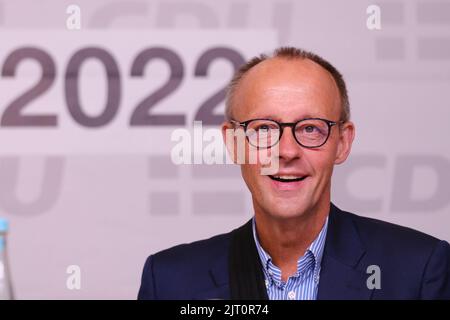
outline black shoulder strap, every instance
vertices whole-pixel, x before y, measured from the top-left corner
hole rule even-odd
[[[268,300],[264,279],[264,275],[260,259],[253,236],[252,220],[249,220],[246,224],[239,228],[232,231],[230,247],[229,262],[230,293],[231,299],[240,300]]]

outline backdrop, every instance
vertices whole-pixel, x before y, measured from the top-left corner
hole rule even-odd
[[[238,65],[260,52],[269,52],[280,45],[291,45],[314,51],[333,63],[343,74],[348,84],[352,115],[358,132],[349,161],[335,169],[332,199],[342,209],[414,228],[450,241],[450,110],[450,1],[410,0],[377,1],[221,0],[43,1],[0,0],[0,215],[10,220],[8,251],[16,297],[20,299],[135,299],[138,290],[143,263],[149,254],[176,244],[193,241],[229,231],[245,222],[253,215],[250,196],[240,177],[239,167],[231,165],[176,165],[171,160],[174,129],[191,129],[195,120],[202,121],[203,129],[218,127],[224,111],[224,87]]]

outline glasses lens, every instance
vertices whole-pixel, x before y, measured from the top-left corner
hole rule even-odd
[[[248,123],[246,134],[249,142],[252,145],[259,148],[268,148],[274,145],[279,141],[280,133],[280,129],[279,125],[275,122],[270,120],[254,120]]]
[[[295,130],[296,139],[303,145],[307,147],[317,147],[323,144],[326,140],[328,136],[329,131],[329,127],[326,121],[315,119],[310,120],[305,120],[301,121],[296,125]]]

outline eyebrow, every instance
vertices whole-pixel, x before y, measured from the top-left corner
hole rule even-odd
[[[289,122],[293,123],[304,119],[311,118],[323,118],[322,116],[318,115],[304,114],[303,116],[296,118]],[[275,116],[256,116],[248,119],[269,119],[274,120],[279,122],[283,122],[279,117]]]

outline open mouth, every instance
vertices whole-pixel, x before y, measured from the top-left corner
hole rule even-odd
[[[302,181],[308,176],[283,176],[269,175],[269,177],[273,180],[281,182],[291,182]]]

